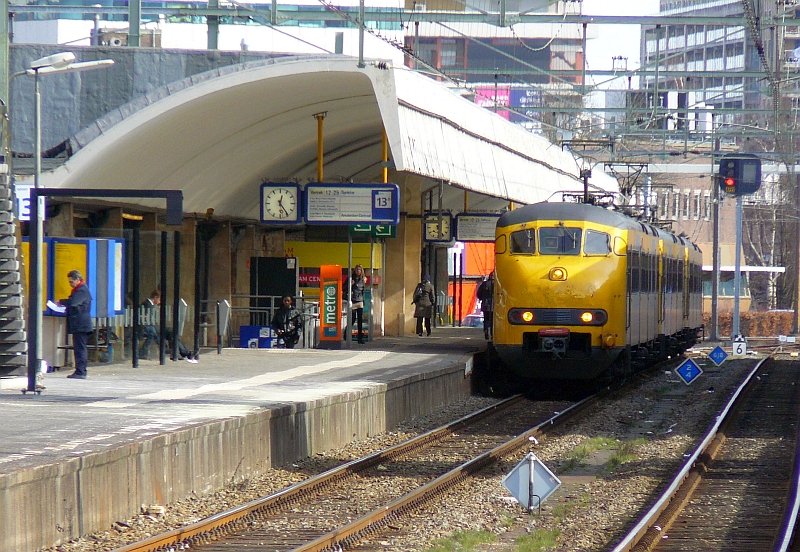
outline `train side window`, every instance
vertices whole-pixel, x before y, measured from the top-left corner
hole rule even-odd
[[[504,233],[496,238],[495,245],[495,254],[502,254],[506,253],[507,247],[507,238]]]
[[[511,245],[511,254],[534,254],[536,249],[535,244],[535,231],[532,229],[527,229],[514,232],[512,232],[510,237]]]
[[[576,255],[580,254],[581,236],[582,231],[578,228],[552,227],[550,228],[539,228],[539,253],[545,255]]]
[[[611,252],[610,235],[606,233],[592,230],[586,230],[586,234],[584,246],[584,253],[587,255],[607,255]]]

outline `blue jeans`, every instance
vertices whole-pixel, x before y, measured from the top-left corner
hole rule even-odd
[[[156,344],[160,344],[159,334],[155,326],[150,325],[142,327],[143,334],[145,341],[141,348],[139,352],[139,357],[147,357],[151,343],[155,342]]]

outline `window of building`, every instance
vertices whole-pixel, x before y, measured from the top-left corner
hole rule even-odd
[[[683,193],[683,205],[682,207],[683,219],[686,220],[690,219],[692,210],[691,201],[691,190],[686,189]]]

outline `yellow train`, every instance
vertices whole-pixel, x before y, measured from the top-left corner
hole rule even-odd
[[[671,355],[680,354],[697,342],[702,326],[702,256],[699,248],[688,240],[603,207],[577,203],[538,203],[507,212],[498,221],[496,231],[496,257],[494,339],[490,349],[492,372],[497,368],[523,379],[576,380],[593,380],[605,375],[619,377]]]

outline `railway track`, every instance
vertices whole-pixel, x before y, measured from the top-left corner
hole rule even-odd
[[[470,416],[421,436],[417,439],[352,462],[266,497],[200,522],[121,548],[116,551],[163,550],[180,550],[184,547],[200,550],[336,550],[340,548],[377,550],[397,541],[418,516],[434,516],[440,503],[448,503],[449,489],[478,472],[483,476],[495,458],[507,462],[514,449],[521,451],[530,444],[528,438],[543,431],[538,427],[509,441],[509,437],[544,419],[547,429],[557,428],[560,421],[594,406],[608,409],[598,397],[567,409],[565,403],[528,403],[516,398],[483,410],[483,420],[476,422]],[[643,379],[629,391],[614,394],[617,402],[628,393],[640,396]],[[656,371],[652,389],[664,386],[664,371]],[[607,541],[602,548],[580,548],[608,550],[625,530],[620,526],[615,539]],[[756,381],[778,378],[761,374],[749,378]],[[566,411],[563,415],[546,420],[554,411]],[[794,387],[785,381],[777,385],[784,390]],[[683,549],[690,550],[707,549],[695,544]],[[581,421],[578,432],[584,434],[586,421]],[[764,432],[751,423],[755,436]],[[460,485],[456,494],[473,487]],[[534,417],[525,420],[518,415],[523,412]],[[710,441],[700,437],[704,431],[699,429],[697,441]],[[747,550],[762,549],[751,542]],[[715,389],[702,387],[703,396]],[[658,411],[658,407],[644,422],[649,422]],[[729,395],[722,385],[716,391]],[[629,542],[622,550],[630,550],[633,545]],[[791,457],[778,463],[791,464]],[[643,406],[650,400],[645,395],[642,399]],[[531,404],[542,407],[535,413]],[[792,415],[784,413],[782,419]]]
[[[187,548],[212,552],[238,550],[317,550],[334,549],[341,543],[351,546],[361,538],[371,534],[444,491],[512,451],[529,444],[529,439],[572,418],[593,404],[596,398],[590,398],[578,403],[529,402],[518,396],[504,401],[413,439],[323,473],[271,495],[182,528],[116,549],[116,552],[172,551]]]
[[[613,550],[619,552],[720,550],[725,551],[788,550],[797,516],[797,468],[793,469],[797,448],[798,415],[800,411],[800,387],[797,376],[800,365],[796,360],[776,360],[770,357],[760,362],[728,403],[719,418],[661,497]]]

